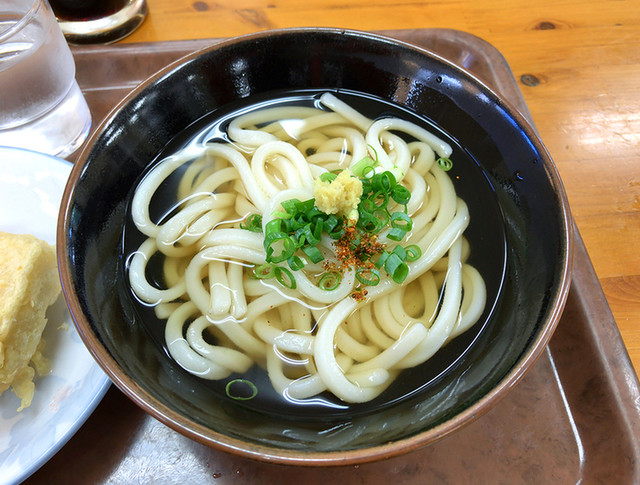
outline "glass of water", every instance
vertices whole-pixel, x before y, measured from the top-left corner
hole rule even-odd
[[[24,148],[64,158],[74,152],[87,137],[91,124],[91,117],[87,104],[75,78],[75,65],[73,57],[51,9],[45,0],[1,0],[0,5],[0,145]]]

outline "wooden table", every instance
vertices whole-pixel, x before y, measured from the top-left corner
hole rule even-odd
[[[209,0],[148,0],[149,14],[142,26],[122,43],[227,37],[276,28],[311,26],[343,27],[364,30],[450,28],[469,32],[489,42],[503,54],[511,67],[542,138],[558,167],[567,191],[572,211],[635,368],[640,369],[640,257],[637,243],[640,239],[640,56],[640,2],[631,0],[575,0],[570,2],[511,0],[507,2],[488,0],[443,0],[436,2],[388,0],[352,0],[340,2],[321,0],[236,0],[225,2]]]
[[[620,1],[527,2],[512,0],[505,7],[488,0],[442,0],[435,2],[360,0],[340,2],[276,0],[261,4],[253,0],[218,2],[211,0],[147,0],[150,14],[139,29],[119,44],[230,37],[273,28],[308,26],[327,26],[373,31],[440,28],[463,30],[489,42],[502,53],[511,67],[533,119],[564,180],[575,219],[636,370],[640,368],[640,332],[633,323],[640,321],[640,263],[635,242],[640,234],[640,46],[640,2]],[[578,265],[568,305],[548,351],[515,389],[487,415],[437,444],[393,461],[321,471],[263,464],[204,448],[143,413],[114,386],[76,435],[26,483],[136,483],[156,480],[160,483],[199,483],[198,478],[221,483],[397,483],[422,483],[428,477],[454,482],[467,476],[481,483],[492,483],[498,475],[513,483],[573,483],[581,476],[588,483],[619,479],[619,483],[635,483],[640,475],[640,422],[638,418],[638,388],[606,305],[587,305],[604,302],[589,265]],[[114,47],[121,57],[126,50],[129,62],[142,63],[149,44],[143,49]],[[92,57],[92,50],[77,51],[77,62],[81,68]],[[90,94],[97,105],[106,90],[98,88]],[[101,62],[110,65],[107,57],[116,51],[101,51]],[[94,80],[109,77],[90,69]],[[201,44],[181,43],[177,50]],[[123,84],[123,94],[133,85]]]

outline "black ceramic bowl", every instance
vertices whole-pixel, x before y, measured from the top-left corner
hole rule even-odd
[[[389,39],[364,33],[323,29],[302,29],[262,33],[231,40],[190,55],[141,84],[111,114],[100,127],[74,167],[64,197],[58,231],[59,259],[64,293],[79,332],[93,355],[118,387],[146,411],[178,431],[198,441],[223,450],[266,461],[306,465],[325,465],[364,462],[390,456],[428,444],[474,419],[488,409],[516,383],[542,352],[560,317],[569,286],[571,230],[567,201],[555,167],[534,131],[513,108],[474,77],[432,53]],[[228,402],[188,375],[157,346],[122,301],[120,245],[128,198],[138,178],[169,142],[202,117],[215,110],[292,90],[324,90],[371,95],[427,119],[453,140],[474,164],[484,186],[492,188],[490,200],[484,200],[473,190],[474,180],[468,173],[457,173],[471,211],[473,237],[480,241],[473,251],[490,282],[489,302],[482,323],[462,355],[428,378],[428,384],[408,398],[380,408],[325,419],[268,414]]]

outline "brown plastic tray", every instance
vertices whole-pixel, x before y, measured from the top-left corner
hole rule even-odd
[[[113,386],[79,432],[25,484],[55,483],[181,483],[340,484],[487,483],[640,483],[640,395],[638,381],[580,236],[577,232],[572,285],[565,311],[547,350],[518,385],[487,414],[433,445],[393,459],[365,465],[323,469],[291,467],[261,463],[215,451],[178,434],[139,409]],[[203,40],[75,48],[78,81],[86,94],[96,124],[140,81],[175,60],[217,40]],[[508,64],[494,47],[472,35],[450,30],[428,29],[405,31],[388,31],[383,33],[429,49],[471,71],[504,96],[528,118],[528,111]]]

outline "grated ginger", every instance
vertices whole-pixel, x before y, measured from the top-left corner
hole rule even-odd
[[[363,193],[363,188],[362,181],[358,178],[352,176],[349,169],[345,169],[331,182],[322,181],[319,177],[315,180],[314,191],[315,205],[321,211],[327,214],[334,214],[341,215],[352,221],[357,221],[358,217],[358,212],[357,208]]]

